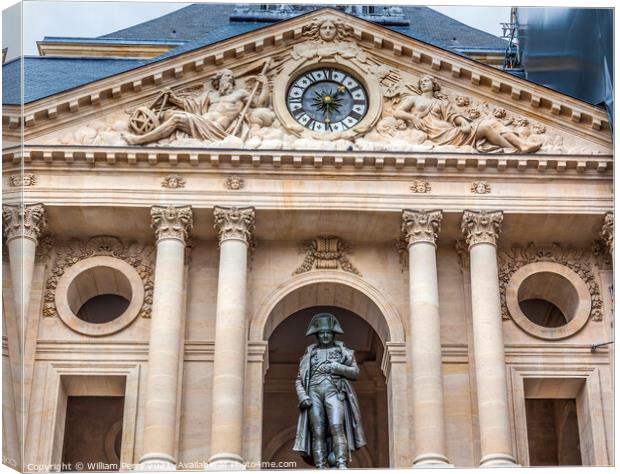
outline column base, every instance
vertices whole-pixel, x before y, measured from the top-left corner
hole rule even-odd
[[[210,457],[205,470],[210,471],[233,471],[246,470],[246,464],[243,458],[237,454],[229,453],[219,453]]]
[[[480,467],[521,467],[516,461],[514,457],[510,454],[498,453],[493,453],[495,454],[490,454],[483,457],[480,462]]]
[[[142,457],[139,462],[134,468],[135,471],[149,472],[156,471],[176,471],[177,469],[176,460],[167,454],[161,453],[150,453],[143,456]]]
[[[446,456],[438,453],[426,453],[416,457],[413,462],[413,468],[451,468],[455,465],[450,464]]]

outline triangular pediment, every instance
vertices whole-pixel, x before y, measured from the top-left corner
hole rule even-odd
[[[305,150],[350,150],[395,152],[612,154],[611,135],[605,111],[530,82],[336,10],[323,9],[208,45],[193,44],[184,51],[174,51],[137,68],[25,105],[25,143],[45,145],[77,145]],[[15,124],[13,109],[5,107],[8,125]]]

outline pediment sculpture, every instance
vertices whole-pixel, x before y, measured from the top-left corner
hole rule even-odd
[[[454,153],[593,154],[609,152],[602,146],[588,141],[553,125],[544,124],[477,97],[473,89],[463,89],[427,74],[393,66],[375,56],[369,47],[357,41],[353,28],[341,19],[327,15],[315,18],[302,28],[299,42],[266,59],[259,59],[240,72],[224,68],[210,75],[199,84],[180,88],[164,88],[151,102],[128,111],[129,117],[121,112],[66,130],[64,135],[52,137],[51,144],[162,146],[235,149],[442,152]]]

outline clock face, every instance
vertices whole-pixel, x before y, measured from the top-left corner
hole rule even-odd
[[[352,128],[362,120],[368,110],[368,100],[366,91],[359,81],[349,74],[335,68],[319,68],[304,73],[295,79],[288,89],[287,96],[287,108],[296,121],[307,129],[317,132],[341,132]]]

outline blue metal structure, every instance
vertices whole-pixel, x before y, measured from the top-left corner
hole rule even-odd
[[[518,8],[517,14],[518,36],[521,61],[527,79],[595,105],[604,105],[608,111],[610,122],[613,127],[613,8]]]

